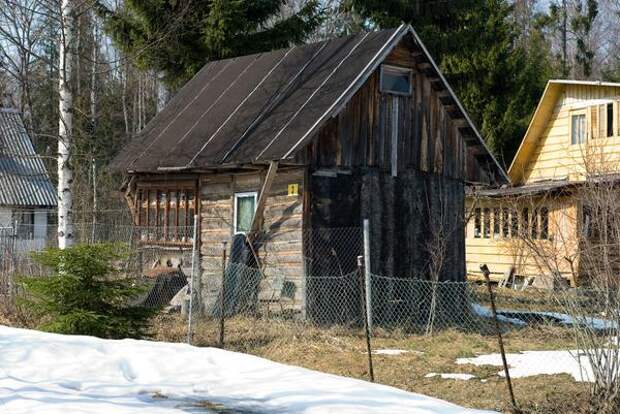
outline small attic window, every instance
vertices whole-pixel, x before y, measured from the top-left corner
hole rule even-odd
[[[411,69],[385,65],[381,65],[380,88],[381,92],[391,94],[408,96],[412,94],[412,90],[411,81],[412,73]]]

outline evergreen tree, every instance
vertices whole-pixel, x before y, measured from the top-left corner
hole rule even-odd
[[[322,12],[318,0],[308,0],[297,12],[285,17],[281,15],[281,9],[285,2],[281,0],[187,0],[172,1],[166,0],[127,0],[120,10],[106,10],[102,13],[106,17],[107,29],[117,46],[124,52],[134,57],[141,68],[153,70],[162,74],[167,85],[174,88],[183,84],[208,61],[286,47],[304,41],[321,22]]]
[[[436,2],[429,2],[421,0],[351,0],[351,5],[373,24],[383,27],[393,27],[404,21],[412,24],[437,62],[492,150],[505,164],[509,164],[521,140],[550,73],[549,63],[539,43],[529,51],[517,42],[518,30],[511,16],[512,8],[506,0],[471,0]],[[542,42],[539,36],[531,36],[531,42]]]
[[[28,294],[24,301],[33,312],[42,317],[43,322],[39,328],[55,333],[89,335],[108,338],[143,337],[145,334],[149,318],[154,315],[155,310],[137,306],[131,306],[130,301],[138,297],[144,291],[132,280],[119,277],[117,267],[124,257],[123,249],[118,245],[108,244],[98,245],[78,245],[64,249],[50,249],[34,254],[35,260],[41,264],[52,269],[53,274],[34,278],[24,278],[23,284]]]
[[[575,60],[580,73],[577,75],[588,79],[592,73],[592,65],[594,57],[594,52],[590,43],[590,36],[592,29],[592,25],[598,13],[598,2],[595,0],[586,0],[585,5],[579,0],[576,5],[576,12],[571,21],[571,27],[576,39],[576,47]]]

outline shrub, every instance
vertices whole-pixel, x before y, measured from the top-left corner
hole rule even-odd
[[[36,261],[52,270],[52,275],[22,279],[27,295],[23,301],[37,314],[43,317],[44,322],[39,325],[39,329],[57,333],[89,335],[106,338],[144,337],[149,320],[155,311],[141,306],[134,306],[130,303],[144,292],[144,288],[119,274],[118,265],[128,255],[121,244],[98,244],[96,245],[79,245],[62,250],[50,248],[32,255]]]

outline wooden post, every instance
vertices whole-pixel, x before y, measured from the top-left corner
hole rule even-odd
[[[493,319],[495,324],[496,332],[506,379],[510,398],[514,414],[522,412],[517,407],[516,401],[515,399],[507,362],[499,323],[495,304],[493,291],[491,285],[490,276],[490,272],[487,265],[483,263],[480,268],[485,278],[490,300]]]
[[[257,201],[255,210],[250,228],[249,234],[253,234],[258,231],[263,217],[264,210],[269,193],[278,168],[278,161],[271,161],[268,169]]]
[[[366,316],[368,328],[371,335],[373,331],[372,302],[372,294],[371,271],[370,246],[370,239],[369,220],[364,218],[363,223],[363,231],[364,253],[364,267],[365,289]]]
[[[223,247],[222,252],[222,276],[221,280],[220,303],[219,340],[219,347],[224,349],[224,340],[225,318],[225,310],[226,300],[225,296],[226,292],[226,256],[226,251],[227,241],[222,242]]]
[[[192,337],[192,324],[193,310],[194,302],[193,304],[194,292],[194,276],[196,271],[197,249],[197,236],[198,238],[197,229],[198,217],[196,214],[194,222],[193,234],[192,247],[192,257],[191,272],[189,284],[188,288],[189,294],[188,326],[187,342],[191,345]]]
[[[365,332],[368,361],[369,374],[371,382],[374,382],[374,375],[370,334],[366,310],[368,308],[368,304],[366,302],[367,295],[365,293],[364,260],[363,256],[358,256],[358,270],[360,281],[362,309],[362,319],[364,320],[364,324]]]

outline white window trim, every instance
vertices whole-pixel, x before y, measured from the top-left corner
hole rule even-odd
[[[392,95],[405,96],[412,96],[413,92],[413,83],[412,76],[413,72],[411,68],[402,67],[385,64],[381,65],[380,74],[379,84],[380,92]],[[406,93],[395,91],[390,91],[382,89],[384,72],[387,68],[388,71],[399,72],[403,74],[407,74],[409,78],[409,91]]]
[[[587,112],[584,108],[584,110],[574,110],[569,113],[569,145],[573,147],[585,144],[589,139],[589,133],[590,125],[587,114]],[[584,116],[584,133],[583,142],[577,142],[573,144],[572,140],[573,132],[573,117],[582,115]]]
[[[242,231],[239,231],[237,227],[238,205],[238,198],[254,197],[254,213],[256,212],[256,208],[258,192],[254,191],[251,192],[240,192],[234,194],[233,217],[233,226],[234,234],[246,234]]]

